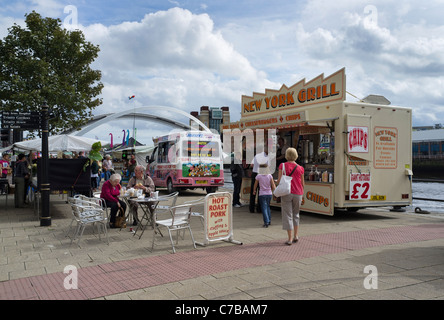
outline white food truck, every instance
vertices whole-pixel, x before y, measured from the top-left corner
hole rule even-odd
[[[299,156],[297,163],[305,168],[305,187],[303,201],[301,210],[326,215],[333,215],[336,209],[346,209],[352,212],[365,207],[390,206],[400,209],[411,204],[412,200],[411,178],[412,174],[412,109],[382,104],[345,101],[346,90],[345,67],[325,79],[323,74],[306,83],[305,79],[289,87],[283,85],[279,91],[266,89],[264,94],[255,92],[252,96],[242,96],[242,109],[240,121],[220,126],[225,136],[236,131],[242,133],[248,128],[255,132],[262,128],[267,139],[272,139],[275,143],[280,138],[285,138],[287,147],[297,148]],[[242,180],[241,199],[249,203],[251,181],[248,176]],[[279,203],[272,201],[272,205],[279,207]],[[271,136],[266,136],[268,132],[273,132]],[[275,179],[278,170],[276,165]]]
[[[166,187],[170,193],[179,190],[201,188],[206,189],[207,193],[212,193],[216,191],[218,187],[224,185],[224,179],[220,136],[211,132],[199,131],[185,131],[174,133],[153,139],[155,147],[152,154],[149,159],[149,171],[156,187]]]

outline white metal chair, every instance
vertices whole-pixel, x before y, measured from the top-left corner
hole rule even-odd
[[[100,197],[101,196],[101,192],[94,192],[92,198],[90,198],[91,200],[97,203],[105,210],[107,218],[109,219],[110,213],[110,209],[111,208],[107,207],[105,199]]]
[[[175,206],[178,196],[179,192],[175,192],[164,196],[159,196],[160,199],[161,197],[163,201],[167,200],[171,200],[171,203],[168,205],[158,205],[156,208],[156,212],[161,213],[165,212],[169,212],[169,210],[170,208]]]
[[[66,202],[71,206],[72,219],[70,224],[65,234],[65,237],[68,237],[69,235],[73,224],[76,220],[76,216],[74,213],[74,212],[79,210],[73,206],[73,205],[81,203],[82,200],[81,199],[80,195],[77,195],[73,197],[68,197]]]
[[[203,226],[204,226],[204,211],[205,197],[203,197],[198,199],[184,202],[184,204],[190,204],[192,207],[191,217],[196,217],[200,218],[200,220]]]
[[[68,198],[68,202],[70,205],[72,210],[73,218],[66,234],[67,237],[70,232],[73,222],[76,221],[77,225],[76,229],[71,239],[71,245],[73,240],[77,238],[79,243],[84,231],[86,226],[92,224],[93,226],[97,223],[99,231],[99,239],[101,239],[100,232],[101,227],[107,239],[107,243],[109,244],[107,229],[107,225],[108,219],[104,210],[101,206],[96,203],[87,200],[83,200],[79,198]]]
[[[154,226],[152,246],[153,251],[155,243],[155,239],[157,232],[155,231],[159,231],[160,236],[161,234],[159,228],[164,226],[168,231],[172,247],[174,253],[176,252],[172,235],[172,231],[177,231],[177,235],[176,244],[178,243],[179,237],[179,231],[187,229],[189,230],[194,248],[196,248],[196,246],[191,228],[190,222],[192,205],[190,204],[185,204],[172,207],[169,210],[171,214],[171,218],[161,220],[157,220],[156,213],[154,215]]]

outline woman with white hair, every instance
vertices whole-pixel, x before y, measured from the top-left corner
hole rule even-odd
[[[119,208],[123,208],[123,211],[126,212],[126,203],[118,198],[120,194],[121,185],[120,184],[121,178],[120,174],[114,174],[103,184],[100,197],[105,199],[106,204],[110,209],[110,228],[114,228],[114,225],[116,220],[116,216]]]

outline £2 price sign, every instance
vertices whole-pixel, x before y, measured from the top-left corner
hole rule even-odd
[[[371,180],[370,173],[350,173],[350,194],[349,199],[352,200],[370,200]]]

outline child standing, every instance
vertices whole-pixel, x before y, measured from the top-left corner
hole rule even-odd
[[[259,168],[259,172],[255,179],[254,189],[253,190],[253,194],[256,195],[257,186],[259,185],[259,202],[263,216],[264,223],[263,227],[267,228],[270,224],[271,220],[270,203],[274,189],[276,188],[272,175],[269,172],[267,163],[261,164]]]

